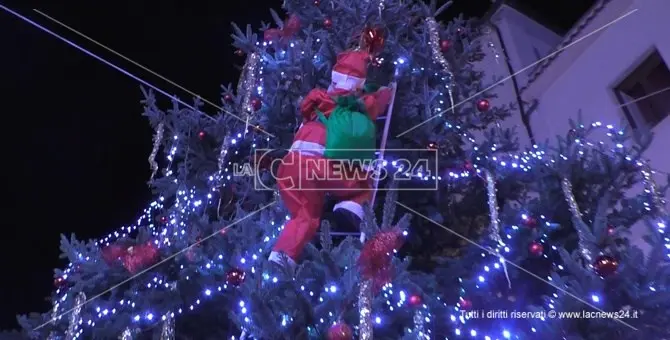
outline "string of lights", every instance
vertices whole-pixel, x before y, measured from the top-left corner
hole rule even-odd
[[[453,307],[453,312],[448,316],[452,323],[454,336],[467,335],[488,340],[495,339],[501,336],[506,339],[516,339],[520,337],[514,334],[513,328],[523,333],[525,330],[510,326],[500,325],[500,329],[494,329],[500,324],[505,322],[504,318],[486,318],[488,329],[484,330],[475,326],[467,326],[473,321],[477,320],[481,321],[482,317],[474,309],[473,302],[468,299],[469,287],[463,286],[464,280],[459,278],[461,285],[461,296],[458,303]],[[481,256],[486,260],[480,266],[479,274],[474,275],[476,282],[473,288],[478,290],[488,288],[487,282],[502,275],[504,259],[489,252],[482,252]],[[555,223],[548,221],[541,215],[539,220],[526,214],[521,214],[519,223],[506,226],[503,235],[507,240],[512,241],[519,230],[523,228],[534,228],[555,227]],[[549,260],[550,256],[545,250],[548,245],[548,234],[543,231],[538,240],[529,245],[529,252],[535,256],[541,256]],[[520,251],[504,243],[499,245],[498,252],[502,253],[504,258],[510,258]],[[537,329],[531,322],[529,324],[524,325],[530,333],[537,333]],[[555,308],[553,299],[549,299],[544,307],[550,309]],[[553,262],[553,268],[559,271],[564,269],[562,265]],[[554,246],[550,246],[552,252],[558,249]],[[554,292],[553,297],[558,299],[558,294]],[[551,276],[547,276],[548,281],[552,282]],[[557,256],[551,256],[553,260]],[[445,307],[449,306],[444,302]],[[496,324],[493,328],[491,324]]]

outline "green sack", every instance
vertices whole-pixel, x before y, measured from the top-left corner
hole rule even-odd
[[[345,96],[337,98],[336,107],[327,119],[321,112],[317,112],[321,121],[326,127],[326,144],[324,156],[329,159],[348,160],[357,160],[364,161],[373,159],[376,148],[376,128],[375,124],[365,112],[358,100],[355,96]]]

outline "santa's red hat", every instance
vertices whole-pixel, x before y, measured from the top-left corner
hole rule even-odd
[[[360,89],[364,84],[366,79],[368,62],[371,56],[365,51],[348,51],[339,54],[337,57],[337,61],[332,70],[332,87],[338,89],[351,90]]]

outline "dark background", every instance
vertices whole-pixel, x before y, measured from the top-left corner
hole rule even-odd
[[[2,235],[0,250],[3,266],[0,277],[0,329],[16,327],[14,314],[49,310],[50,304],[44,300],[53,288],[53,268],[59,266],[59,235],[74,233],[81,239],[95,238],[135,220],[151,196],[147,183],[150,173],[147,160],[151,147],[152,131],[141,114],[141,92],[136,81],[0,9],[0,132],[2,154],[0,162],[5,190],[0,208]],[[280,10],[281,0],[208,1],[180,0],[151,1],[143,0],[33,2],[14,3],[0,0],[5,5],[166,91],[190,100],[189,95],[42,17],[31,9],[36,8],[210,101],[219,102],[219,85],[237,81],[238,71],[234,66],[244,62],[233,55],[230,36],[231,20],[243,25],[250,23],[257,27],[261,20],[269,21],[269,7]],[[568,29],[594,0],[519,0],[517,4],[559,33]],[[463,12],[468,16],[482,16],[490,6],[490,0],[454,0],[455,4],[444,18]]]

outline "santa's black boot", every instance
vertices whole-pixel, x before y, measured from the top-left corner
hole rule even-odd
[[[350,211],[345,209],[337,209],[333,211],[332,218],[336,225],[335,232],[342,233],[359,233],[362,220],[357,215]]]

